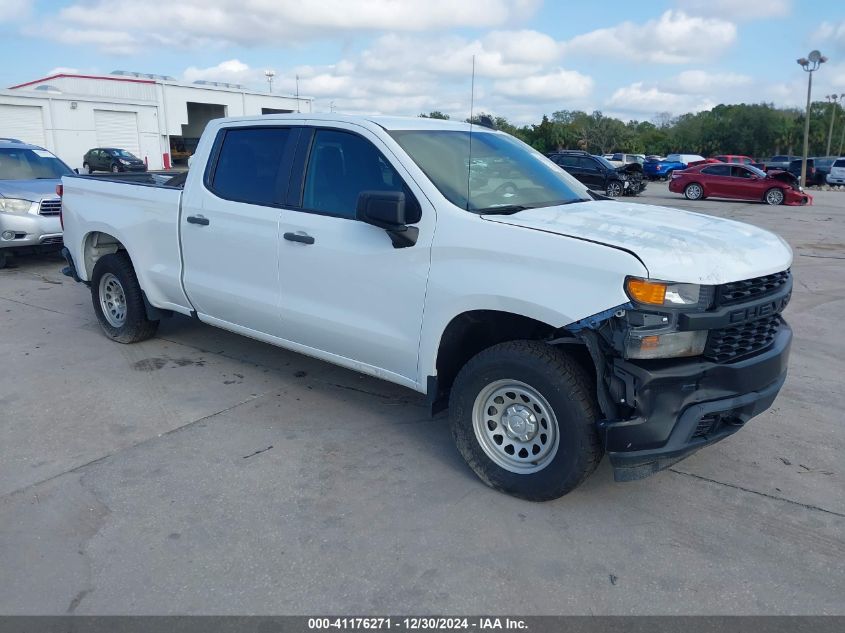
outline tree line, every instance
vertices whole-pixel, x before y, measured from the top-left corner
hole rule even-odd
[[[543,116],[539,123],[518,127],[505,118],[482,113],[472,117],[475,124],[484,116],[490,116],[498,128],[524,141],[543,153],[561,149],[581,149],[597,154],[620,152],[664,155],[675,152],[696,153],[705,156],[722,153],[748,155],[760,159],[779,154],[801,155],[803,148],[804,110],[792,108],[778,108],[771,104],[751,104],[719,105],[710,110],[674,116],[668,113],[659,113],[649,121],[622,121],[597,111],[560,110]],[[815,102],[811,105],[810,118],[809,156],[820,156],[826,153],[832,113],[835,109],[835,122],[830,153],[839,156],[845,151],[845,110],[839,103]],[[420,117],[448,119],[449,115],[435,110]]]

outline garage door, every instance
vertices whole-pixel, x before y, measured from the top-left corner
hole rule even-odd
[[[131,112],[100,110],[94,110],[97,143],[99,147],[110,147],[124,149],[139,156],[139,144],[137,120],[137,113]]]
[[[42,108],[38,106],[30,106],[4,104],[0,106],[0,137],[6,137],[18,139],[25,142],[41,146],[45,146],[44,128],[42,114]]]

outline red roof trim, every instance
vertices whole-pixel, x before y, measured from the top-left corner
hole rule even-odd
[[[62,73],[12,86],[8,89],[16,89],[32,85],[59,78],[70,78],[93,79],[113,81],[118,81],[149,84],[156,84],[155,80],[135,78],[130,78],[119,76],[103,76],[72,74],[66,74]]]

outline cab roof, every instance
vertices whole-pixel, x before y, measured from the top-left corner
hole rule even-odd
[[[351,115],[331,113],[288,113],[286,114],[275,114],[234,117],[217,120],[222,123],[231,122],[256,122],[272,120],[291,120],[311,122],[342,122],[362,125],[374,124],[386,130],[437,130],[468,131],[472,127],[473,133],[481,131],[492,132],[494,131],[479,125],[471,125],[465,122],[417,117],[409,117],[370,115]]]

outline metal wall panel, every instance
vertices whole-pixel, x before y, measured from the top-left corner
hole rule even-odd
[[[124,149],[136,155],[140,154],[137,116],[137,112],[102,110],[94,110],[95,125],[98,147],[111,147]]]
[[[25,142],[45,147],[43,112],[43,108],[39,106],[32,106],[8,104],[0,104],[0,137],[9,137],[18,139]]]

